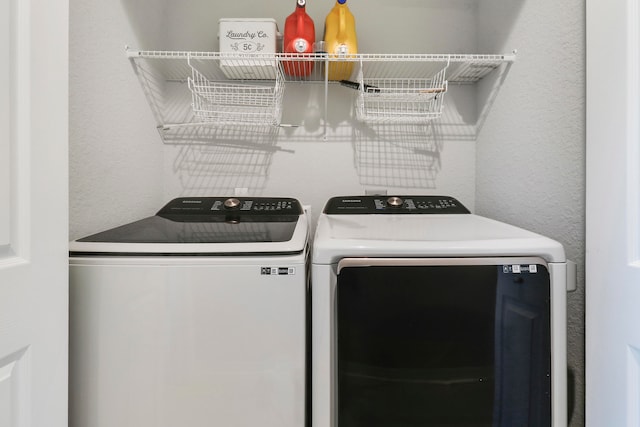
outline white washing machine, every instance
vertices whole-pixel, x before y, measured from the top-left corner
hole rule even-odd
[[[398,197],[356,196],[330,199],[319,219],[312,251],[312,427],[401,426],[567,426],[566,305],[567,285],[575,283],[573,264],[567,261],[562,245],[546,237],[470,213],[459,201],[447,196],[404,196]]]
[[[72,242],[70,248],[70,427],[199,427],[222,426],[303,427],[305,423],[306,386],[307,262],[308,229],[307,218],[299,202],[289,198],[243,198],[189,197],[172,200],[154,216]]]

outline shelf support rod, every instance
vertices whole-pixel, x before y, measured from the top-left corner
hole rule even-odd
[[[329,60],[327,54],[324,59],[324,70],[323,68],[324,74],[324,125],[323,123],[324,130],[324,134],[323,138],[326,142],[328,138],[327,133],[328,111],[328,80]]]

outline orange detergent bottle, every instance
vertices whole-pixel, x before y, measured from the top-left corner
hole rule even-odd
[[[283,53],[312,53],[315,40],[315,31],[314,22],[305,10],[306,0],[297,0],[297,5],[295,11],[287,17],[284,28]],[[312,60],[304,61],[290,61],[286,60],[283,63],[285,73],[292,76],[302,77],[307,76],[311,73],[313,65]]]
[[[337,0],[335,5],[326,17],[325,24],[324,38],[326,50],[330,58],[340,58],[349,57],[357,53],[357,40],[355,26],[355,20],[346,3],[347,0]],[[330,61],[328,69],[328,80],[348,80],[351,75],[354,63],[350,61]]]

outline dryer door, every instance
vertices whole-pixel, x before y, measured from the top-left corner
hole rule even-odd
[[[538,258],[502,259],[345,259],[339,264],[337,286],[337,410],[338,426],[347,427],[367,425],[386,426],[410,425],[433,426],[551,426],[550,277],[544,261]]]

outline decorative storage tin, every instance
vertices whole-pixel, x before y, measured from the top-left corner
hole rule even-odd
[[[235,79],[275,79],[277,65],[276,61],[267,59],[239,60],[234,59],[235,55],[241,57],[245,54],[273,54],[277,52],[281,36],[279,32],[275,19],[267,18],[221,18],[219,22],[219,32],[220,52],[229,58],[221,61],[221,69],[228,78]]]

